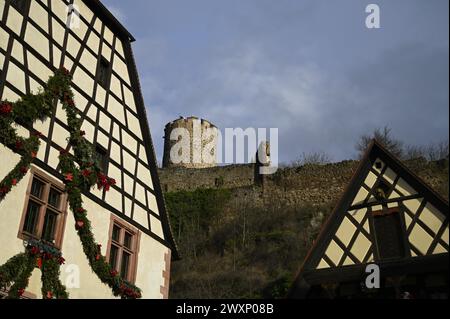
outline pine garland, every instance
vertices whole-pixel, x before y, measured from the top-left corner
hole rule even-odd
[[[56,72],[48,81],[46,90],[35,95],[26,95],[21,101],[14,103],[6,101],[0,103],[0,143],[4,144],[22,156],[18,164],[0,183],[0,203],[7,193],[24,177],[37,153],[39,146],[39,132],[26,140],[19,137],[12,126],[13,122],[20,122],[31,123],[37,120],[45,120],[51,113],[53,101],[58,98],[66,114],[70,134],[69,143],[73,150],[73,156],[66,150],[60,151],[60,168],[63,175],[68,195],[69,206],[75,219],[75,226],[85,254],[92,269],[103,283],[107,284],[111,288],[114,295],[127,299],[141,298],[141,290],[137,287],[120,277],[116,271],[112,269],[101,252],[101,245],[96,243],[86,211],[83,207],[82,191],[86,191],[95,185],[101,190],[108,191],[115,181],[102,173],[91,144],[84,137],[84,132],[80,130],[82,123],[73,99],[74,95],[71,89],[71,77],[68,71],[63,68]],[[11,288],[9,297],[17,299],[27,286],[28,279],[35,266],[35,259],[42,271],[42,292],[43,298],[67,298],[66,290],[59,280],[59,269],[63,260],[60,255],[47,252],[41,248],[28,248],[26,252],[12,258],[4,265],[0,267],[0,287],[9,285],[14,282]],[[38,247],[39,243],[32,243],[30,247]]]
[[[41,269],[42,277],[42,292],[43,298],[47,298],[51,299],[54,296],[59,299],[66,299],[68,296],[66,289],[61,283],[59,279],[60,271],[60,265],[64,263],[64,258],[62,258],[61,253],[55,249],[40,242],[32,240],[28,244],[25,253],[21,253],[13,257],[0,267],[0,288],[5,289],[9,287],[8,298],[13,299],[21,298],[28,284],[29,279],[34,269],[37,267]]]

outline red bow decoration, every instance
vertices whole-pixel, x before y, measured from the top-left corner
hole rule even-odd
[[[0,106],[0,114],[3,115],[7,115],[11,113],[12,111],[12,105],[9,103],[1,103]]]

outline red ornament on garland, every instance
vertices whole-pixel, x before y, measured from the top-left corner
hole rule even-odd
[[[68,181],[73,181],[73,174],[71,173],[66,173],[65,175],[64,173],[65,180]]]
[[[28,168],[26,167],[22,167],[21,166],[20,171],[22,174],[26,174],[28,172]]]
[[[90,170],[86,169],[85,168],[82,172],[82,175],[85,177],[89,177],[92,173]]]
[[[16,151],[17,150],[21,150],[23,147],[23,142],[21,140],[17,140],[15,144]]]
[[[78,230],[83,228],[84,226],[84,221],[80,220],[78,220],[77,222],[76,220],[75,228]]]
[[[23,295],[25,291],[25,289],[21,288],[20,289],[19,288],[17,292],[19,297]]]
[[[38,247],[34,246],[33,246],[30,251],[32,253],[30,254],[36,255],[40,253],[40,251]]]
[[[13,186],[17,185],[17,179],[13,178],[15,179],[12,179],[11,183]]]
[[[12,105],[9,103],[3,103],[1,104],[0,105],[0,114],[3,115],[7,115],[11,113],[12,111]]]
[[[36,264],[39,269],[43,268],[42,267],[42,258],[40,257],[38,257],[36,261]]]
[[[58,263],[61,265],[65,263],[65,259],[63,257],[59,257],[58,259]]]
[[[70,73],[68,69],[63,66],[62,66],[60,70],[61,70],[63,74],[67,76],[71,74]]]
[[[69,107],[73,107],[75,105],[73,100],[69,98],[70,99],[68,99],[65,101],[66,103]]]
[[[52,299],[53,297],[53,295],[51,291],[48,291],[46,295],[47,300],[48,299]]]
[[[9,192],[9,187],[5,186],[0,186],[0,195],[3,194],[5,194]]]

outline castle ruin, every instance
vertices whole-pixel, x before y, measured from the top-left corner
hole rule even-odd
[[[216,152],[217,148],[217,134],[218,130],[216,126],[206,120],[192,116],[186,118],[182,117],[169,123],[165,127],[163,162],[163,168],[172,168],[176,167],[197,169],[200,168],[208,168],[217,166]],[[187,138],[189,142],[184,145],[187,147],[176,147],[183,138]]]

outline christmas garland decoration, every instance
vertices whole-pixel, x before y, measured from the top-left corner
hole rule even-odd
[[[27,95],[19,102],[14,103],[4,102],[0,103],[0,142],[23,156],[16,166],[3,180],[0,184],[0,202],[4,199],[5,195],[24,177],[36,155],[39,145],[39,133],[32,135],[28,140],[20,139],[12,126],[12,122],[33,122],[38,119],[43,120],[50,115],[54,99],[59,99],[66,114],[70,134],[69,143],[73,150],[72,156],[67,149],[60,152],[60,167],[68,195],[68,201],[75,220],[75,227],[83,247],[84,252],[92,269],[103,283],[107,284],[111,288],[114,295],[127,299],[141,298],[141,290],[118,275],[117,271],[113,270],[101,252],[101,245],[96,243],[86,211],[83,207],[82,192],[87,191],[96,184],[99,190],[107,191],[115,184],[115,180],[104,175],[100,169],[92,146],[84,137],[84,133],[81,129],[82,122],[78,115],[79,112],[75,106],[70,83],[72,79],[67,69],[61,68],[47,81],[47,89],[36,95]],[[36,264],[42,271],[42,285],[43,298],[68,298],[64,287],[59,280],[59,268],[64,259],[58,254],[47,251],[40,245],[36,243],[29,243],[26,252],[13,257],[4,265],[0,267],[0,287],[14,283],[9,292],[8,298],[18,298],[26,287],[28,279]]]
[[[42,288],[41,290],[43,298],[48,299],[53,299],[54,297],[58,299],[67,299],[68,295],[64,286],[59,280],[60,272],[60,267],[65,261],[61,254],[58,250],[39,241],[32,240],[28,242],[25,253],[21,253],[11,258],[7,263],[0,267],[0,289],[6,289],[10,287],[8,294],[8,299],[16,299],[21,297],[28,285],[28,281],[35,267],[38,267],[41,271]]]
[[[20,181],[27,173],[31,163],[36,156],[40,145],[39,139],[40,135],[37,131],[27,139],[18,136],[17,132],[13,125],[14,122],[27,123],[33,123],[37,120],[45,120],[51,113],[54,96],[46,90],[35,95],[28,94],[23,97],[22,100],[15,103],[11,103],[7,101],[0,102],[0,143],[11,149],[22,157],[18,163],[8,175],[4,177],[0,184],[0,204],[13,186],[17,185]]]

